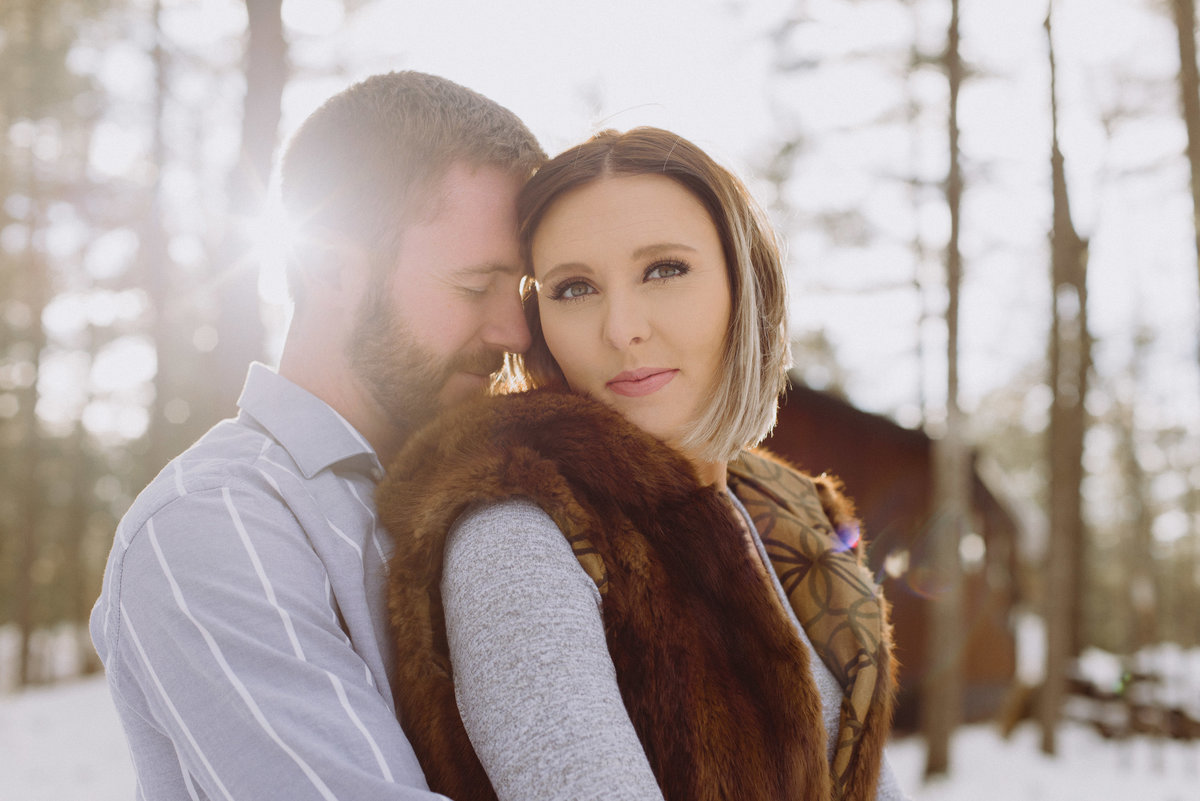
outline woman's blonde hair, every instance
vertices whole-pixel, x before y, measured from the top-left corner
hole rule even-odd
[[[713,221],[722,246],[731,290],[731,312],[717,389],[679,446],[707,461],[728,461],[741,449],[758,444],[772,429],[790,358],[786,325],[786,288],[778,241],[764,214],[739,179],[686,139],[661,129],[642,127],[623,133],[606,129],[541,166],[523,189],[518,202],[519,236],[526,273],[532,275],[531,251],[533,239],[546,212],[562,196],[586,184],[606,177],[661,175],[677,182],[701,202]],[[536,292],[525,291],[526,314],[534,343],[524,356],[510,356],[499,384],[504,390],[566,384],[562,373],[551,355],[541,330]]]

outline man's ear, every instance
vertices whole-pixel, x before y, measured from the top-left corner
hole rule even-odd
[[[296,272],[304,285],[304,291],[310,296],[323,296],[333,301],[336,295],[348,291],[355,296],[355,303],[361,290],[362,280],[369,272],[369,258],[362,247],[343,242],[310,245],[307,252],[296,254],[297,264]]]

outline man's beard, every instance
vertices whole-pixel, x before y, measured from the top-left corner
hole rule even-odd
[[[497,350],[481,349],[439,357],[421,345],[411,331],[394,313],[388,301],[385,281],[384,286],[376,287],[363,301],[354,333],[347,350],[351,368],[393,425],[407,435],[431,419],[442,408],[439,396],[446,383],[454,374],[462,372],[485,375],[498,371],[503,364],[503,354]]]

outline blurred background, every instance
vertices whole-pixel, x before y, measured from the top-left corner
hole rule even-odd
[[[966,775],[954,749],[960,727],[984,724],[1051,759],[1068,743],[1135,762],[1139,742],[1159,743],[1159,769],[1177,746],[1190,788],[1200,775],[1200,450],[1200,105],[1194,0],[774,0],[614,0],[585,6],[547,0],[4,0],[0,5],[0,585],[0,706],[15,710],[99,668],[85,630],[117,521],[136,494],[169,459],[233,409],[249,361],[274,361],[289,315],[279,258],[285,228],[269,198],[276,148],[324,98],[370,73],[414,68],[452,78],[514,109],[553,154],[601,129],[657,124],[690,138],[744,178],[787,242],[795,368],[771,447],[809,470],[839,473],[858,502],[870,544],[868,556],[891,601],[902,674],[897,734],[909,784]],[[0,745],[23,748],[54,731],[22,732],[0,725]]]

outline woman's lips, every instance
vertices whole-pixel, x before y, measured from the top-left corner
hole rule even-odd
[[[628,397],[638,397],[650,394],[660,389],[672,380],[679,371],[675,369],[659,368],[640,368],[636,370],[623,372],[607,382],[606,386],[616,394]]]

